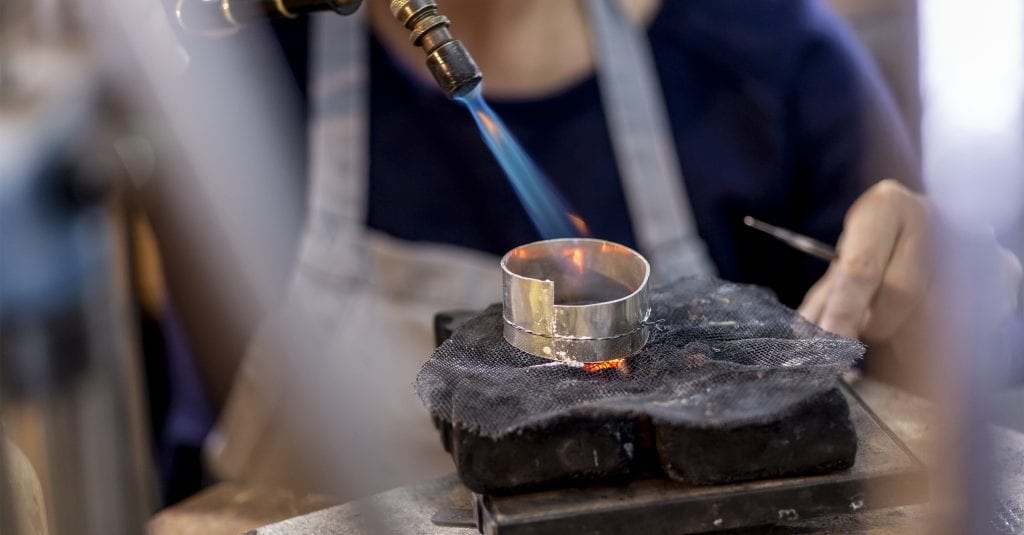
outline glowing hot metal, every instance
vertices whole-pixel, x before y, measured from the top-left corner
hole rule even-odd
[[[629,369],[625,358],[618,358],[605,361],[597,362],[590,362],[583,364],[583,370],[592,373],[610,370],[618,370],[624,373],[628,373]]]

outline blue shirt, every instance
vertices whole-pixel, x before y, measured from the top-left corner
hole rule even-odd
[[[855,54],[837,21],[815,3],[793,0],[690,0],[664,2],[648,31],[676,145],[698,228],[723,278],[769,286],[788,304],[795,305],[827,266],[742,225],[746,214],[834,244],[840,232],[845,211],[869,184],[861,178],[866,149],[861,76]],[[514,247],[540,238],[465,109],[408,73],[371,37],[369,226],[406,240],[441,242],[501,254]],[[593,236],[636,246],[595,77],[541,99],[489,101],[541,168],[590,227]]]

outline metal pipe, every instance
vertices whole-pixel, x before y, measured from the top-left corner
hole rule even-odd
[[[341,15],[349,15],[356,12],[363,0],[178,0],[174,10],[179,26],[188,31],[216,35],[234,31],[240,27],[253,21],[271,18],[295,18],[301,15],[322,11],[333,11]]]
[[[449,99],[466,95],[478,86],[482,80],[482,74],[463,44],[452,36],[448,28],[450,23],[447,17],[440,15],[434,0],[390,0],[391,13],[409,32],[412,45],[422,48],[427,55],[426,64],[439,86]],[[292,18],[311,13],[330,10],[342,15],[354,14],[363,0],[177,0],[175,14],[179,25],[188,31],[217,35],[227,34],[252,21],[270,18]]]

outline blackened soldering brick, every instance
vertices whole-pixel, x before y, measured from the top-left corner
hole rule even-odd
[[[721,286],[708,297],[702,282],[690,281],[697,287],[682,293],[698,295],[686,315],[674,319],[673,344],[649,345],[643,359],[634,359],[627,374],[619,376],[619,369],[581,375],[564,368],[522,366],[516,354],[507,354],[507,343],[502,339],[500,307],[492,307],[468,323],[469,312],[440,314],[434,319],[439,344],[461,325],[473,333],[460,332],[445,346],[447,365],[438,365],[417,385],[449,385],[447,390],[421,389],[420,395],[435,396],[435,423],[466,487],[488,495],[507,494],[617,480],[668,476],[695,486],[827,473],[850,467],[858,450],[846,400],[838,390],[813,392],[800,373],[823,374],[830,368],[820,363],[820,354],[835,359],[862,348],[854,342],[815,336],[817,331],[793,332],[793,317],[778,318],[771,314],[773,299],[764,291],[732,285]],[[644,395],[643,377],[656,377],[651,390],[672,379],[670,371],[690,374],[725,362],[731,371],[738,366],[767,366],[766,374],[731,374],[730,389],[776,388],[790,394],[811,391],[796,405],[784,405],[771,395],[761,396],[754,424],[716,425],[713,417],[702,419],[700,424],[652,423],[649,415],[629,404],[602,403],[567,405],[565,410],[541,422],[509,427],[510,432],[477,432],[464,425],[451,425],[452,414],[485,416],[483,423],[498,421],[535,395],[545,395],[569,381],[584,387],[614,382],[626,391]],[[714,313],[716,304],[755,319],[739,324],[732,315]],[[470,361],[489,347],[499,352],[477,363]],[[812,355],[819,359],[811,371],[799,364]],[[701,339],[728,340],[714,345],[682,342]],[[660,306],[681,302],[671,294],[665,294]],[[762,346],[736,347],[745,340],[761,341]],[[781,363],[764,358],[750,360],[753,355],[779,356]],[[718,396],[718,403],[732,404],[735,398]],[[673,317],[671,308],[660,311],[666,317]],[[707,388],[723,386],[712,381]],[[452,396],[464,396],[458,404]]]
[[[487,438],[468,430],[443,426],[448,451],[452,454],[460,478],[468,488],[483,494],[498,495],[579,485],[589,483],[664,476],[692,485],[712,485],[786,477],[819,475],[849,468],[853,464],[857,449],[857,439],[846,400],[837,388],[803,401],[771,422],[724,428],[652,424],[645,418],[614,417],[600,413],[583,413],[560,418],[497,438]]]
[[[479,314],[479,311],[461,310],[452,310],[440,312],[434,315],[433,322],[435,341],[435,346],[439,346],[446,340],[451,337],[453,333],[467,321]]]
[[[854,464],[857,448],[856,433],[850,418],[847,401],[838,389],[833,389],[801,402],[771,422],[726,428],[659,425],[655,427],[657,449],[662,468],[673,479],[696,485],[709,485],[792,476],[808,476],[828,473],[848,468]]]
[[[596,415],[582,414],[562,417],[539,426],[528,428],[497,438],[490,438],[456,427],[450,430],[450,449],[460,478],[465,485],[476,492],[493,495],[568,486],[588,482],[620,479],[631,475],[636,465],[634,461],[641,447],[637,421],[631,418],[618,418]]]

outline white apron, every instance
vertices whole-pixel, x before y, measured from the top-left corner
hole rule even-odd
[[[364,227],[368,170],[367,40],[361,16],[341,17],[328,14],[315,16],[312,65],[311,178],[308,221],[283,308],[264,323],[246,355],[219,423],[206,444],[212,467],[223,478],[258,484],[327,490],[346,500],[452,471],[453,466],[428,415],[413,390],[414,377],[433,349],[433,315],[445,309],[480,309],[502,298],[497,257],[453,246],[399,241]],[[665,280],[684,274],[713,274],[713,267],[695,228],[645,32],[628,23],[614,0],[587,0],[601,93],[630,213],[640,248],[652,261],[656,277]]]

